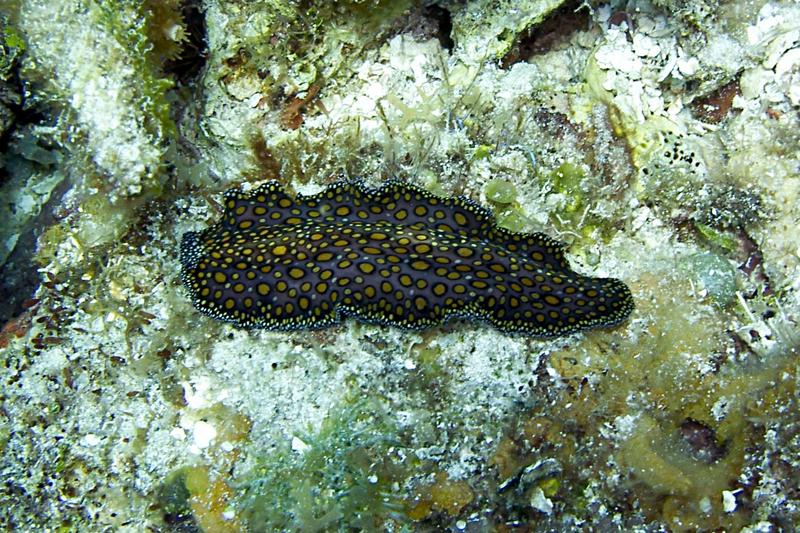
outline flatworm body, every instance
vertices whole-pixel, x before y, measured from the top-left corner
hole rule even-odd
[[[634,307],[629,289],[620,280],[586,277],[573,272],[565,261],[561,245],[543,234],[519,234],[497,227],[491,212],[466,198],[439,198],[418,187],[394,180],[375,190],[356,182],[337,182],[316,195],[289,197],[277,182],[269,182],[247,193],[234,189],[225,192],[223,220],[200,232],[186,232],[181,243],[182,278],[196,307],[209,316],[243,327],[282,330],[319,328],[338,323],[346,317],[411,329],[428,328],[455,317],[487,321],[501,331],[553,337],[595,327],[612,326],[624,320]]]

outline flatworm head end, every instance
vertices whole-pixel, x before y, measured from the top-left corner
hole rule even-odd
[[[180,248],[180,260],[182,267],[182,271],[184,274],[188,271],[196,268],[198,261],[202,254],[203,250],[200,240],[200,233],[191,231],[185,233],[182,238]]]

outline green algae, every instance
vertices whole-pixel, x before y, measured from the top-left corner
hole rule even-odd
[[[734,267],[724,258],[710,252],[694,254],[686,258],[681,266],[692,278],[698,282],[700,288],[708,293],[709,297],[722,306],[728,305],[734,301],[737,290]]]
[[[701,235],[705,238],[712,244],[730,253],[736,251],[738,247],[738,243],[734,236],[729,233],[698,222],[695,225]]]
[[[586,178],[584,171],[579,167],[571,163],[566,162],[551,172],[548,182],[552,184],[553,190],[567,197],[567,202],[563,209],[564,213],[574,213],[581,209],[585,204],[585,200],[583,192],[581,188]]]
[[[302,531],[317,531],[336,528],[343,523],[368,531],[382,530],[388,522],[403,522],[402,493],[392,486],[404,479],[406,468],[397,451],[396,430],[384,409],[375,401],[361,401],[338,408],[327,417],[316,434],[296,438],[295,450],[284,448],[260,458],[255,477],[243,484],[239,514],[245,517],[249,531],[268,531],[288,529]]]
[[[492,151],[493,147],[488,145],[480,145],[475,148],[471,158],[473,162],[475,161],[488,158]]]
[[[541,170],[536,178],[555,195],[560,199],[551,210],[549,220],[555,228],[577,238],[584,243],[596,242],[599,238],[608,241],[616,231],[613,225],[613,213],[603,213],[592,209],[598,200],[608,193],[601,179],[588,173],[583,165],[567,161],[549,171]]]
[[[638,498],[651,519],[657,518],[686,527],[710,528],[746,523],[746,511],[740,510],[732,514],[723,510],[721,492],[733,488],[743,471],[746,448],[755,444],[756,435],[747,429],[754,411],[761,417],[776,416],[791,400],[796,385],[791,376],[797,371],[791,360],[792,347],[755,365],[728,360],[717,370],[704,363],[692,370],[692,358],[701,354],[713,361],[713,354],[734,348],[714,314],[699,313],[698,303],[690,318],[683,313],[677,315],[668,303],[674,294],[687,292],[686,281],[657,282],[653,278],[649,287],[634,288],[641,313],[652,318],[648,337],[637,341],[637,359],[625,358],[627,339],[613,348],[602,339],[609,334],[599,335],[582,346],[578,353],[555,353],[550,362],[568,381],[602,373],[609,378],[595,390],[591,402],[578,401],[578,394],[568,394],[571,410],[569,415],[583,425],[602,412],[609,418],[615,418],[623,434],[617,449],[607,450],[645,490],[638,491]],[[697,458],[679,428],[686,420],[699,420],[716,434],[716,440],[702,445],[721,448],[711,459]],[[769,401],[761,400],[767,394]]]
[[[192,513],[190,501],[191,495],[186,486],[186,482],[187,468],[182,468],[169,474],[157,491],[156,498],[157,503],[161,511],[168,517],[168,521],[173,522],[183,522],[190,519]]]
[[[6,13],[1,13],[0,18],[0,76],[3,80],[7,80],[18,61],[20,57],[25,51],[26,47],[24,39],[17,28],[10,22],[9,17]]]
[[[501,204],[510,204],[514,202],[517,195],[517,191],[513,184],[505,180],[497,179],[493,179],[486,184],[484,189],[487,200]]]
[[[722,506],[722,492],[734,483],[743,461],[743,439],[728,442],[725,459],[709,464],[694,459],[687,451],[675,426],[668,430],[650,418],[644,417],[637,421],[633,434],[622,444],[618,457],[622,465],[630,470],[638,482],[642,483],[656,495],[665,496],[660,510],[666,523],[679,524],[683,527],[713,527],[723,521],[734,525],[743,523],[743,515],[726,516]],[[658,505],[657,500],[647,505]]]
[[[497,213],[496,214],[497,225],[510,231],[517,232],[522,232],[529,226],[529,221],[525,216],[520,207],[511,207],[513,208],[503,210]]]

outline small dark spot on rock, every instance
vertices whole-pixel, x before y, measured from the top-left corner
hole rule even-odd
[[[700,120],[714,124],[717,124],[727,117],[731,109],[733,99],[736,95],[741,94],[738,78],[712,92],[706,96],[696,100],[692,103],[691,107],[693,115]]]
[[[250,54],[244,48],[240,48],[235,55],[227,58],[223,61],[226,66],[231,69],[236,69],[242,66],[248,62],[250,58]]]
[[[740,243],[741,251],[746,260],[739,266],[740,270],[749,276],[752,276],[763,283],[763,295],[769,295],[773,293],[770,280],[763,268],[763,255],[757,243],[744,230],[740,234]]]
[[[684,442],[688,445],[691,455],[697,460],[708,464],[713,463],[722,458],[726,452],[725,446],[718,444],[714,430],[708,426],[698,421],[688,418],[680,425],[680,432]]]
[[[258,165],[263,177],[276,177],[280,175],[280,163],[269,148],[263,135],[259,131],[249,139],[249,144],[253,155]]]
[[[627,31],[629,39],[631,38],[631,34],[634,28],[633,20],[629,12],[623,11],[616,11],[609,17],[608,22],[608,27],[617,26],[621,26],[624,22],[627,26]]]

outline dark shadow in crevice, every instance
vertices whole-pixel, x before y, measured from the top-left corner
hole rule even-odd
[[[442,47],[446,50],[451,51],[455,44],[452,38],[452,32],[453,26],[451,13],[448,9],[437,4],[433,4],[424,8],[423,12],[425,17],[433,21],[438,29],[435,33],[435,36],[439,41]]]
[[[207,32],[205,14],[201,8],[201,2],[197,0],[185,0],[182,5],[181,10],[183,16],[186,34],[186,39],[182,46],[181,53],[174,59],[168,60],[164,66],[165,74],[172,75],[179,84],[186,84],[196,78],[204,70],[208,57]]]
[[[514,64],[528,61],[531,57],[549,52],[561,44],[567,42],[575,32],[584,30],[590,26],[590,14],[588,9],[579,9],[582,4],[582,1],[572,0],[562,5],[541,22],[528,28],[519,34],[511,48],[503,57],[500,62],[501,68],[508,69]]]

